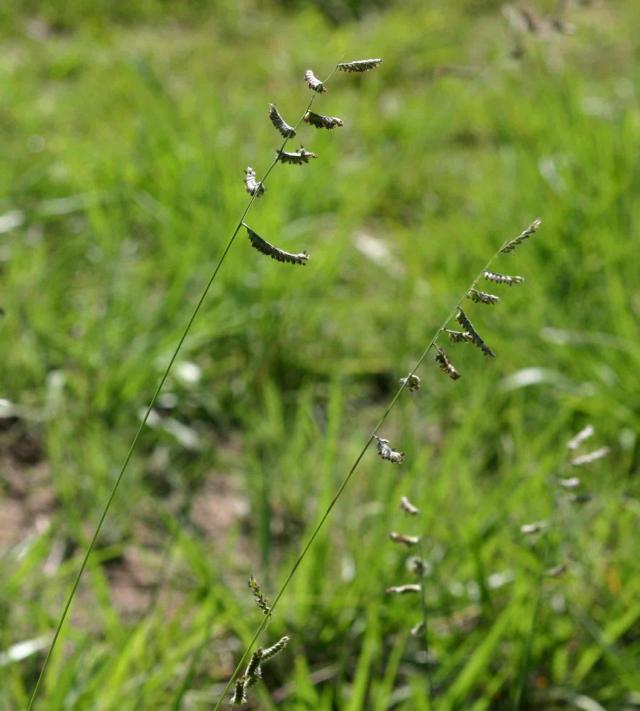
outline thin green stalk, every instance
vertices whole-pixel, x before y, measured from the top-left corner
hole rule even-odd
[[[430,647],[429,638],[428,613],[425,586],[425,572],[420,568],[421,579],[420,580],[420,591],[423,631],[423,636],[426,658],[427,688],[429,704],[429,709],[433,708],[434,700],[434,694],[433,677],[429,657],[429,651]],[[423,539],[420,535],[419,542],[419,555],[421,561],[425,561]]]
[[[78,587],[105,521],[152,410],[188,335],[215,280],[257,196],[257,193],[251,196],[220,256],[213,271],[196,304],[147,407],[105,504],[91,538],[57,624],[53,639],[41,668],[28,704],[27,711],[32,711],[35,700],[67,617]],[[277,153],[260,181],[264,184],[278,161]],[[296,123],[296,129],[312,105],[316,97],[315,92],[309,101],[305,110]],[[283,150],[290,139],[285,138],[279,150]],[[330,78],[336,70],[337,65],[328,77]]]
[[[339,499],[349,483],[358,466],[403,392],[410,378],[420,367],[435,344],[440,335],[454,317],[470,289],[474,288],[484,273],[491,265],[508,243],[506,240],[477,274],[436,331],[407,377],[401,384],[384,411],[330,502],[312,531],[307,541],[290,569],[273,601],[270,614],[262,620],[248,646],[241,657],[212,711],[218,710],[257,641],[267,626],[272,615],[298,569]]]

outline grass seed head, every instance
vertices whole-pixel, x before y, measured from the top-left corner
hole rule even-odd
[[[252,593],[258,607],[265,615],[269,615],[271,611],[270,606],[259,584],[252,575],[247,583]]]
[[[289,152],[281,149],[276,150],[279,161],[285,164],[301,165],[308,163],[310,158],[318,158],[315,153],[305,150],[302,145],[298,151]]]
[[[290,640],[289,636],[285,634],[280,640],[270,647],[262,650],[262,661],[265,662],[270,659],[274,657],[283,651],[287,646]]]
[[[296,134],[295,129],[286,122],[279,112],[276,106],[272,102],[269,105],[269,117],[273,125],[279,132],[283,138],[293,138]]]
[[[394,450],[390,445],[388,440],[375,436],[379,456],[383,459],[395,463],[401,463],[405,458],[405,453],[403,452]]]
[[[536,219],[517,237],[509,242],[501,249],[501,253],[510,253],[514,251],[525,241],[535,234],[542,223],[542,219]]]
[[[247,192],[252,196],[259,197],[263,195],[266,189],[262,182],[256,180],[256,171],[249,165],[245,170],[245,187]]]
[[[336,127],[343,127],[343,121],[339,117],[327,116],[315,113],[308,110],[304,117],[304,121],[317,128],[322,128],[330,130]]]
[[[395,543],[400,543],[409,546],[414,546],[418,544],[420,540],[420,536],[413,536],[399,533],[391,531],[389,534],[389,539]]]
[[[472,343],[478,347],[487,357],[495,357],[495,354],[489,347],[481,337],[472,324],[462,309],[460,307],[457,312],[456,318],[458,322],[469,335]]]
[[[268,242],[259,235],[247,225],[243,223],[246,230],[252,246],[259,252],[268,256],[275,260],[280,262],[300,265],[305,266],[310,256],[306,251],[301,253],[291,253],[281,249]]]
[[[514,276],[502,274],[490,271],[484,271],[483,275],[486,280],[493,282],[497,284],[501,284],[510,286],[523,283],[525,278],[521,276]]]
[[[414,516],[419,513],[419,509],[414,505],[410,501],[406,496],[402,496],[400,506],[403,511],[410,515]]]
[[[415,373],[410,373],[410,374],[400,379],[400,383],[406,387],[409,391],[414,392],[419,391],[421,387],[421,379]]]
[[[501,300],[498,296],[471,288],[466,297],[470,299],[476,303],[480,303],[488,305],[493,305],[497,304]]]
[[[309,69],[304,72],[304,77],[310,89],[318,93],[323,93],[327,91],[323,84],[314,74],[312,70]]]
[[[460,373],[456,369],[450,361],[443,350],[436,346],[436,351],[435,360],[441,370],[453,380],[457,380],[461,377]]]
[[[404,585],[387,587],[385,591],[388,594],[396,594],[400,595],[417,593],[421,592],[421,584],[406,584]]]
[[[338,69],[341,71],[353,73],[360,73],[374,69],[383,61],[382,58],[371,58],[373,59],[357,60],[338,64]]]

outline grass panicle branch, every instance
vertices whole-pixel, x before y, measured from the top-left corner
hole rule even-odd
[[[464,290],[445,319],[435,332],[407,376],[401,379],[399,387],[387,405],[376,424],[327,505],[285,577],[271,605],[271,615],[264,618],[257,628],[228,681],[212,711],[218,710],[254,646],[265,630],[268,623],[306,556],[347,487],[373,442],[380,443],[381,439],[378,434],[413,377],[433,350],[437,348],[436,343],[441,334],[448,332],[449,323],[455,318],[469,334],[470,339],[477,345],[482,342],[483,351],[488,350],[490,354],[494,355],[479,336],[462,310],[461,305],[470,289],[475,288],[485,272],[490,270],[493,263],[503,252],[508,243],[505,243],[494,253],[473,279],[469,286]],[[416,585],[414,591],[405,586],[401,587],[402,592],[398,592],[395,588],[390,591],[398,594],[421,591],[421,585]]]
[[[26,711],[32,711],[35,701],[66,621],[83,575],[126,472],[152,411],[208,295],[235,241],[240,230],[256,199],[265,193],[267,179],[279,161],[277,153],[260,181],[256,181],[256,174],[249,166],[245,172],[245,185],[250,197],[222,251],[190,315],[141,419],[123,462],[115,479],[87,546],[65,602],[44,660],[31,693]],[[313,94],[292,130],[296,130],[312,107],[317,95]],[[286,135],[278,151],[284,151],[290,136]],[[336,65],[325,81],[329,80],[337,70]],[[225,689],[225,696],[230,688],[229,684]]]

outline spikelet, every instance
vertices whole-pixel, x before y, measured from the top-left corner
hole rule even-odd
[[[293,138],[296,134],[295,129],[287,123],[278,111],[277,107],[273,103],[269,103],[269,117],[272,123],[282,136],[284,138]]]
[[[525,278],[521,276],[514,276],[502,274],[490,271],[484,271],[483,275],[486,280],[499,284],[502,284],[510,286],[523,283]]]
[[[501,253],[509,253],[514,251],[518,246],[529,238],[535,233],[542,223],[542,219],[536,219],[517,237],[509,242],[501,249]]]
[[[500,300],[498,296],[472,288],[468,293],[467,297],[476,303],[479,303],[491,305],[497,304]]]
[[[395,543],[400,543],[409,546],[413,546],[418,544],[421,539],[417,536],[413,536],[402,534],[395,532],[389,532],[389,539]]]
[[[235,687],[233,695],[231,699],[231,704],[234,705],[240,706],[247,703],[246,692],[245,694],[246,684],[246,679],[243,677],[238,677],[235,682]]]
[[[247,583],[251,591],[258,608],[266,615],[270,615],[271,609],[266,598],[262,592],[260,585],[252,575]]]
[[[336,127],[343,127],[343,120],[337,117],[321,115],[308,110],[303,120],[316,128],[332,129]]]
[[[300,165],[304,163],[309,163],[309,158],[315,158],[317,157],[315,153],[307,151],[301,146],[299,150],[294,152],[289,152],[279,149],[276,151],[279,161],[286,164],[291,164]]]
[[[414,593],[421,593],[421,584],[404,584],[406,585],[388,587],[385,592],[389,594],[401,594],[399,595]]]
[[[252,167],[248,166],[245,171],[245,184],[246,190],[250,195],[258,197],[262,196],[266,189],[262,182],[256,180],[256,173]]]
[[[288,644],[290,640],[290,636],[284,635],[280,640],[270,647],[262,650],[262,661],[265,662],[277,655],[285,649]]]
[[[359,73],[371,70],[375,68],[383,61],[382,58],[373,58],[371,59],[359,60],[337,64],[338,70],[346,72],[355,72]]]
[[[249,238],[253,247],[258,251],[280,262],[293,264],[306,265],[310,255],[306,251],[301,253],[291,253],[283,250],[271,244],[265,240],[245,224],[243,223],[248,233]]]
[[[460,374],[449,360],[444,351],[440,348],[436,346],[436,352],[435,359],[441,370],[446,374],[453,380],[458,380],[461,376]]]
[[[314,74],[312,70],[309,69],[304,72],[304,77],[310,89],[314,91],[319,93],[323,93],[327,91],[323,84]]]
[[[383,459],[395,463],[399,463],[403,461],[405,457],[405,452],[397,451],[392,448],[388,440],[375,436],[379,456]]]
[[[455,343],[464,342],[472,342],[473,339],[470,333],[466,331],[459,331],[448,329],[444,329],[448,335],[451,341]]]
[[[564,478],[559,480],[559,483],[562,488],[570,490],[579,487],[582,481],[577,477],[571,477],[569,478]]]
[[[589,464],[602,458],[608,455],[609,451],[610,451],[608,447],[603,447],[599,449],[576,457],[571,460],[571,464],[574,466],[583,466]]]
[[[571,450],[576,450],[582,443],[588,439],[594,434],[595,430],[593,426],[589,424],[586,426],[567,442],[567,448]]]
[[[475,329],[462,309],[459,308],[455,318],[465,331],[470,335],[472,343],[482,350],[484,354],[490,357],[495,357],[495,354],[483,340]]]
[[[532,522],[534,523],[525,524],[520,527],[520,532],[525,535],[531,535],[539,533],[546,529],[548,527],[548,523],[545,521]]]
[[[417,637],[418,636],[422,634],[425,628],[425,625],[423,621],[421,621],[412,627],[410,632],[411,636]]]
[[[419,391],[421,387],[421,379],[415,373],[411,373],[408,375],[400,379],[400,383],[405,386],[408,390],[412,392]]]
[[[419,509],[414,505],[410,501],[406,496],[402,496],[400,506],[403,511],[410,515],[414,516],[419,513]]]
[[[263,650],[259,647],[252,655],[245,672],[245,677],[247,681],[246,686],[251,685],[261,678],[262,674],[260,665],[263,657]]]

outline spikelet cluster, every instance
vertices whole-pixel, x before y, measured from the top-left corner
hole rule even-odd
[[[319,80],[314,74],[312,70],[309,69],[304,72],[304,77],[310,89],[318,93],[323,93],[327,91],[327,90],[322,81]]]
[[[440,347],[436,347],[436,352],[435,359],[441,370],[453,380],[457,380],[461,377],[459,373],[450,361],[444,351]]]
[[[269,117],[274,127],[278,130],[282,137],[287,139],[295,137],[296,133],[295,129],[286,122],[279,112],[276,106],[272,102],[269,105]]]
[[[420,540],[419,536],[414,536],[391,531],[389,534],[389,538],[395,543],[403,544],[409,546],[414,546],[418,544]]]
[[[269,615],[271,611],[270,605],[265,597],[259,584],[252,575],[247,583],[251,591],[257,606],[265,615]]]
[[[479,334],[462,309],[459,308],[456,315],[456,320],[469,335],[471,342],[479,348],[486,356],[495,357],[495,353],[492,351]]]
[[[410,373],[410,374],[400,379],[400,383],[405,386],[408,390],[412,392],[416,392],[420,390],[421,386],[421,379],[414,373]]]
[[[281,163],[299,165],[309,163],[309,159],[317,157],[315,153],[306,150],[301,146],[298,151],[288,152],[282,149],[278,149],[277,152],[278,159]]]
[[[524,281],[524,277],[515,275],[514,276],[502,274],[490,271],[484,271],[483,276],[486,280],[499,284],[502,284],[510,286],[523,283]]]
[[[494,305],[499,303],[500,299],[498,296],[472,288],[467,295],[469,299],[476,303],[480,303],[490,305]]]
[[[419,509],[413,504],[411,502],[406,496],[402,496],[401,499],[400,508],[406,513],[412,516],[415,516],[419,514]]]
[[[311,111],[307,111],[304,117],[304,121],[317,128],[322,128],[330,130],[336,127],[342,127],[343,123],[342,119],[332,116],[327,116],[315,113]]]
[[[444,329],[444,332],[448,335],[451,342],[456,343],[467,342],[471,342],[472,340],[471,334],[465,331],[460,331],[449,329]]]
[[[506,244],[501,250],[502,253],[509,253],[514,251],[525,241],[535,234],[542,223],[541,219],[536,219],[517,237]]]
[[[374,69],[382,62],[382,58],[373,58],[371,59],[359,60],[337,64],[338,68],[341,71],[353,73],[360,73]]]
[[[272,646],[265,649],[259,648],[253,653],[247,666],[244,675],[236,679],[234,690],[231,700],[232,705],[242,705],[247,703],[246,691],[255,684],[262,678],[262,665],[274,657],[285,649],[289,641],[289,636],[284,636]]]
[[[256,180],[256,171],[249,165],[245,170],[245,187],[247,192],[252,196],[259,197],[263,195],[266,189],[262,182]]]
[[[254,248],[261,253],[266,255],[279,262],[301,265],[305,266],[310,256],[306,251],[301,253],[290,253],[275,246],[265,240],[253,230],[245,224],[246,229],[251,243]]]
[[[405,457],[405,453],[403,452],[394,450],[390,445],[389,440],[381,438],[376,436],[378,453],[382,459],[395,463],[399,463],[403,461]]]

